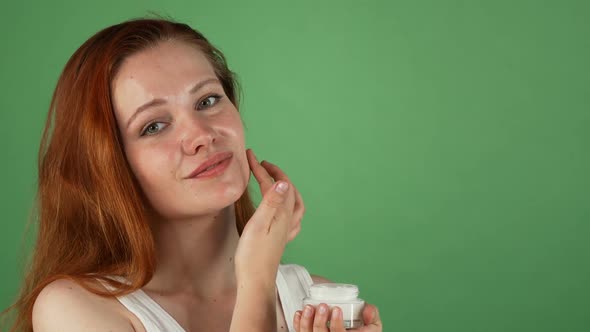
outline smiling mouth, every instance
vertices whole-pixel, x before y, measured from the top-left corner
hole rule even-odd
[[[211,166],[199,173],[197,175],[201,174],[212,169],[216,167],[220,164],[226,160],[222,160],[224,161],[221,161]]]
[[[232,158],[230,157],[229,157],[213,165],[198,173],[194,176],[191,178],[198,178],[196,179],[215,177],[219,175],[223,174],[228,167],[231,162]]]
[[[211,156],[206,160],[201,163],[197,169],[193,170],[194,171],[185,178],[193,178],[219,170],[223,170],[228,163],[226,161],[232,159],[233,153],[229,152],[223,152],[217,153]]]

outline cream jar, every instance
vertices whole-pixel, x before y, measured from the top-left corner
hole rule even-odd
[[[331,309],[336,306],[340,308],[343,314],[344,326],[346,329],[357,328],[363,326],[363,322],[362,313],[365,303],[363,300],[358,298],[359,291],[357,285],[334,283],[318,283],[310,286],[309,291],[309,296],[303,299],[303,306],[310,305],[315,307],[321,303],[327,304]]]

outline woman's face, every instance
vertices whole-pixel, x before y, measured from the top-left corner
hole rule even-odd
[[[164,218],[177,219],[215,213],[237,201],[247,187],[250,171],[246,156],[243,127],[238,111],[225,94],[221,84],[217,79],[213,68],[201,51],[194,46],[178,41],[167,41],[128,57],[124,62],[111,85],[115,114],[128,161],[153,209]],[[209,158],[220,152],[229,152],[233,154],[228,167],[219,176],[204,178],[189,178],[190,174]],[[151,106],[141,106],[156,100]]]

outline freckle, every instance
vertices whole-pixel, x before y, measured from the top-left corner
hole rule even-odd
[[[233,259],[233,257],[230,257],[229,259],[230,263]]]

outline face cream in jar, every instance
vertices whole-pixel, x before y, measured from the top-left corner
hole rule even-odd
[[[345,329],[357,328],[363,326],[362,313],[365,303],[363,300],[358,298],[359,291],[357,285],[333,283],[318,283],[311,286],[309,290],[309,296],[303,299],[303,306],[310,305],[315,307],[321,303],[327,304],[331,308],[338,306],[342,311]]]

